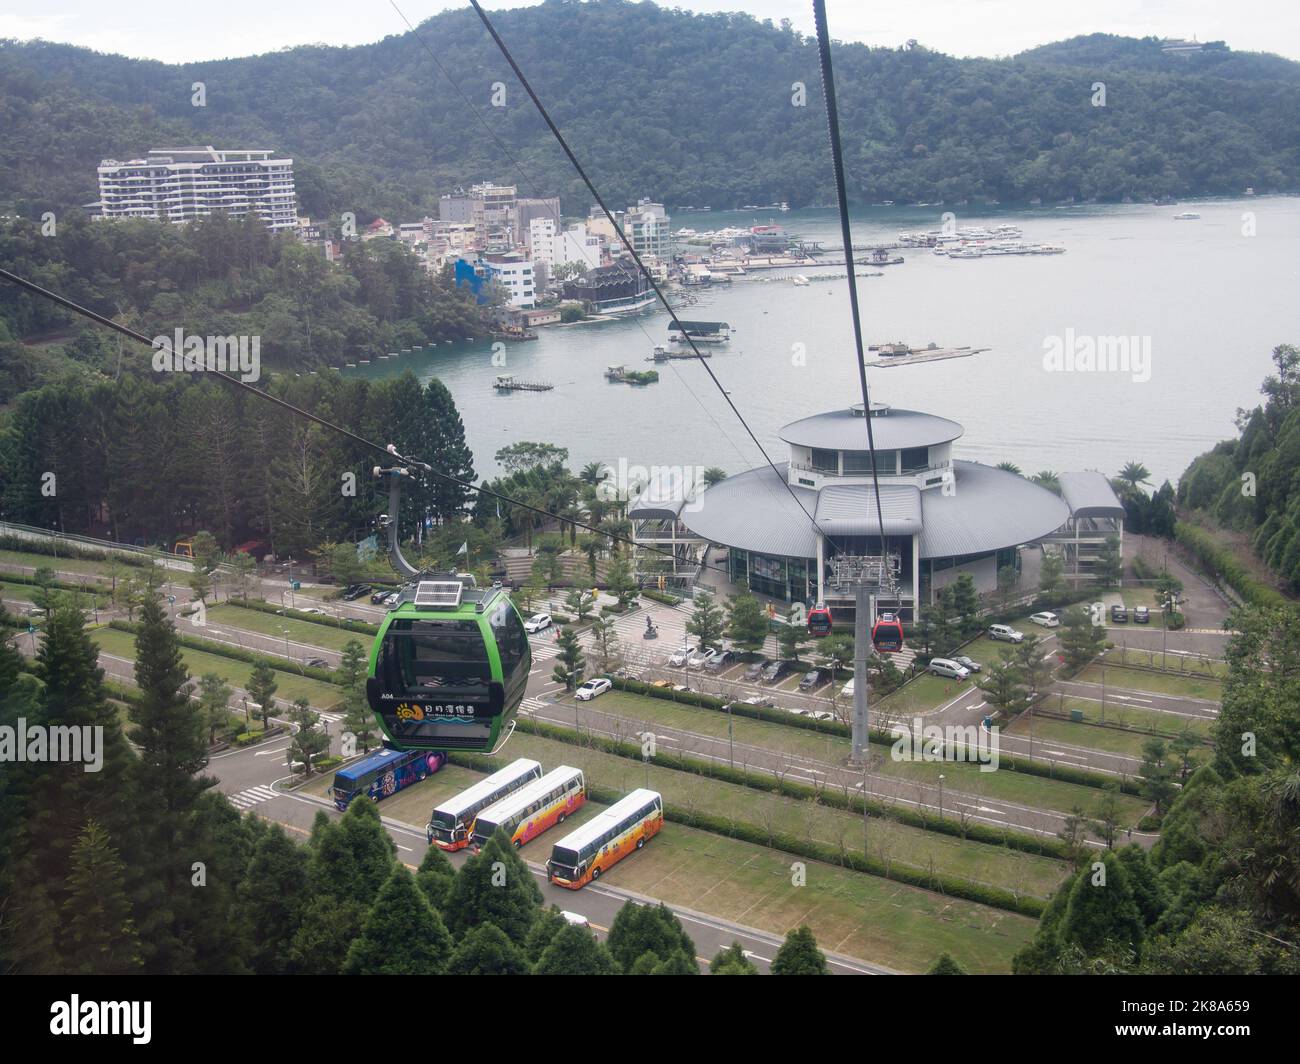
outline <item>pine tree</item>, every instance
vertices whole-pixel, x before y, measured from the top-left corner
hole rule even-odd
[[[558,633],[558,643],[560,651],[556,658],[556,664],[553,669],[553,678],[558,683],[562,683],[567,691],[571,691],[582,682],[586,672],[586,660],[576,635],[569,626],[560,626]]]
[[[440,916],[432,908],[407,869],[400,864],[395,864],[390,875],[379,891],[363,923],[361,935],[352,943],[343,966],[343,974],[439,975],[446,971],[452,950],[452,941]]]
[[[632,974],[633,967],[641,962],[647,954],[653,955],[652,968],[672,958],[674,954],[683,954],[692,975],[698,972],[694,962],[695,946],[673,913],[662,902],[657,906],[645,906],[629,901],[621,907],[610,927],[607,943],[610,953],[625,973]]]
[[[931,967],[926,974],[933,975],[964,975],[968,974],[965,968],[946,952],[943,952]]]
[[[300,925],[303,911],[311,897],[308,885],[308,852],[288,838],[279,825],[273,825],[258,843],[239,889],[241,916],[249,924],[253,946],[253,968],[259,974],[280,974],[288,970],[290,948]]]
[[[565,924],[554,936],[541,955],[534,968],[534,975],[610,975],[619,974],[618,966],[606,947],[598,941],[590,931],[583,927]]]
[[[305,697],[299,697],[293,704],[289,717],[295,728],[289,750],[291,760],[303,763],[303,777],[309,777],[312,772],[312,759],[329,747],[329,736],[319,728],[320,715],[313,710]]]
[[[773,960],[771,967],[771,975],[824,975],[829,974],[825,958],[818,948],[812,932],[807,926],[802,926],[789,932]]]
[[[268,726],[270,717],[274,711],[274,695],[278,687],[273,669],[265,661],[255,664],[246,687],[249,700],[261,707],[256,713],[257,718],[263,722],[264,726]]]
[[[701,648],[718,648],[723,634],[724,624],[724,616],[722,608],[716,604],[712,595],[701,592],[696,598],[692,614],[685,627],[687,632],[696,637]]]
[[[530,966],[524,952],[517,946],[498,928],[491,924],[483,924],[468,931],[461,942],[452,953],[447,969],[447,975],[530,975]]]
[[[345,814],[338,821],[320,820],[314,825],[310,847],[309,878],[313,891],[343,901],[351,901],[368,910],[376,894],[391,873],[396,856],[396,846],[382,825],[375,803],[359,800],[350,803]]]
[[[710,962],[710,975],[755,975],[759,974],[757,967],[745,956],[745,952],[738,942],[734,942],[729,946],[719,951]]]
[[[757,597],[747,591],[743,591],[729,600],[727,611],[727,635],[738,650],[744,653],[754,653],[762,647],[769,630],[769,622],[765,612]]]
[[[228,721],[230,710],[229,703],[233,693],[230,687],[218,673],[205,673],[199,681],[199,701],[200,713],[208,728],[208,743],[214,744],[217,730]]]
[[[101,825],[90,819],[78,838],[71,859],[66,915],[68,945],[63,966],[68,973],[83,975],[127,974],[139,970],[141,963],[140,946],[125,889],[125,867]]]
[[[456,870],[444,852],[437,846],[429,845],[416,873],[416,882],[424,892],[432,907],[440,912],[444,911],[448,898],[456,878]]]
[[[540,912],[542,896],[532,874],[502,832],[498,832],[479,853],[469,858],[460,868],[445,907],[450,931],[459,938],[472,928],[490,922],[504,931],[512,941],[524,941]]]

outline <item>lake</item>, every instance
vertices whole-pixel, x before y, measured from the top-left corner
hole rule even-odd
[[[992,464],[1008,459],[1030,472],[1096,469],[1112,475],[1129,459],[1147,464],[1155,481],[1176,480],[1194,456],[1233,434],[1236,409],[1256,406],[1274,345],[1300,341],[1295,309],[1300,269],[1300,198],[1262,197],[1155,206],[1088,206],[1023,210],[953,209],[959,226],[1009,222],[1022,226],[1026,242],[1063,244],[1066,254],[950,260],[925,249],[901,249],[906,262],[858,280],[865,341],[990,348],[975,357],[869,371],[871,399],[952,418],[966,427],[956,456]],[[455,396],[480,475],[496,473],[495,450],[518,440],[539,440],[569,447],[573,469],[588,462],[720,466],[732,473],[762,463],[761,455],[698,361],[660,364],[661,381],[643,388],[606,382],[603,370],[614,363],[643,369],[654,345],[666,343],[668,315],[659,308],[631,320],[539,329],[538,341],[507,344],[504,366],[493,364],[490,342],[447,344],[347,371],[375,378],[412,368],[422,380],[439,376]],[[777,433],[783,423],[860,400],[846,280],[815,281],[818,273],[843,273],[843,266],[758,275],[702,294],[680,317],[727,320],[736,332],[730,345],[716,350],[708,363],[774,461],[787,457]],[[720,212],[675,214],[671,225],[702,230],[775,221],[802,238],[839,244],[837,217],[831,210]],[[1150,350],[1150,365],[1114,372],[1044,365],[1051,338],[1134,337],[1136,350]],[[854,212],[853,239],[858,244],[893,240],[900,230],[939,228],[941,209],[872,208]],[[550,392],[494,393],[491,379],[503,371],[556,384]],[[1245,213],[1253,212],[1255,235],[1243,235]],[[791,284],[795,272],[815,279],[805,288]],[[1186,209],[1200,213],[1200,220],[1173,220]]]

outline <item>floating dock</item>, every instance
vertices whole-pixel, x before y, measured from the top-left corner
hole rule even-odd
[[[875,360],[865,361],[863,365],[882,368],[971,356],[991,349],[985,348],[976,348],[969,346],[950,348],[942,348],[932,343],[923,348],[912,348],[900,342],[878,345],[873,345],[867,349],[878,356]]]
[[[545,382],[519,379],[511,375],[498,375],[493,382],[493,388],[501,392],[518,391],[548,391],[554,388],[553,384]]]

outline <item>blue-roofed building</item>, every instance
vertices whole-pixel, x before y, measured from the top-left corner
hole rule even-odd
[[[954,457],[954,442],[963,435],[962,425],[941,417],[878,403],[870,411],[880,497],[877,505],[862,404],[802,418],[783,427],[779,435],[790,447],[787,461],[738,473],[705,490],[675,478],[654,477],[630,507],[638,578],[690,588],[699,576],[707,549],[725,546],[728,579],[761,595],[784,602],[828,603],[839,618],[852,616],[853,591],[836,583],[836,571],[856,564],[888,567],[887,593],[878,598],[878,608],[897,610],[906,622],[943,587],[969,572],[979,592],[995,591],[1001,566],[1020,568],[1020,550],[1027,545],[1049,540],[1049,549],[1064,551],[1077,534],[1122,533],[1123,508],[1101,474],[1063,474],[1061,496],[1015,473]]]

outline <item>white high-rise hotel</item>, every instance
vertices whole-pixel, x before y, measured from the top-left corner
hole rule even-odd
[[[292,158],[275,158],[270,150],[218,150],[210,146],[149,151],[147,158],[127,161],[104,160],[98,168],[100,198],[98,216],[111,219],[133,217],[181,223],[221,210],[235,218],[255,213],[270,230],[293,230],[297,212]]]

